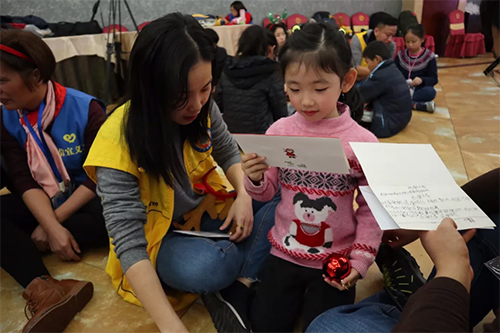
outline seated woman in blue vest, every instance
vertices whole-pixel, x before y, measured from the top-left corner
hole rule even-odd
[[[276,197],[268,203],[253,202],[244,189],[240,154],[235,141],[228,131],[216,103],[211,100],[212,67],[211,63],[215,54],[212,42],[199,24],[193,17],[176,13],[157,19],[145,27],[138,36],[131,52],[129,68],[129,102],[114,110],[99,132],[84,165],[89,175],[97,181],[97,192],[102,198],[103,210],[112,243],[107,266],[107,271],[117,292],[127,301],[144,306],[162,332],[187,332],[186,328],[175,312],[190,304],[201,294],[219,332],[248,331],[247,306],[251,283],[256,280],[262,263],[271,250],[267,235],[274,222],[275,208],[280,199]],[[196,237],[178,233],[176,229],[193,230],[218,232],[218,237]],[[223,321],[235,316],[229,311],[236,311],[240,319],[239,323]],[[225,172],[228,182],[215,169],[217,165]],[[231,230],[231,238],[218,238]],[[230,185],[237,191],[227,192]]]
[[[6,165],[10,194],[1,196],[1,267],[26,289],[23,294],[32,316],[22,332],[62,331],[77,312],[81,310],[92,297],[93,287],[90,282],[71,280],[56,280],[51,277],[41,258],[41,252],[51,251],[64,261],[79,261],[82,249],[91,246],[106,246],[108,241],[99,198],[95,195],[95,184],[87,177],[83,168],[83,162],[98,130],[106,117],[103,106],[93,97],[72,89],[66,88],[51,80],[56,65],[54,56],[46,43],[30,32],[19,30],[0,30],[0,50],[1,70],[0,74],[1,130],[1,151]],[[73,301],[68,302],[68,297],[75,298],[77,307]]]

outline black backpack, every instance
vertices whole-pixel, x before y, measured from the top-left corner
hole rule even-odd
[[[413,24],[418,24],[418,21],[411,11],[404,11],[400,13],[398,20],[398,36],[403,37],[406,35],[407,30],[408,26],[412,25]]]
[[[94,19],[100,4],[100,0],[98,0],[94,5],[92,11],[92,16],[89,22],[67,22],[49,23],[49,27],[53,33],[53,37],[73,36],[77,35],[92,34],[98,34],[102,33],[102,29],[96,19]]]

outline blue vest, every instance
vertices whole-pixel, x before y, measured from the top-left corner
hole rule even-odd
[[[66,88],[67,90],[65,99],[62,108],[53,123],[49,134],[58,149],[70,177],[75,184],[75,188],[79,186],[87,177],[83,167],[86,155],[85,148],[90,149],[90,147],[85,147],[84,135],[88,120],[89,106],[94,97],[70,88]],[[20,123],[18,112],[5,109],[2,105],[2,113],[4,125],[8,132],[17,139],[24,150],[27,135]]]

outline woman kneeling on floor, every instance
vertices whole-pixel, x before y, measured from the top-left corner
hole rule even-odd
[[[131,53],[129,69],[129,101],[114,111],[99,132],[85,165],[87,172],[97,183],[97,192],[101,196],[106,224],[113,246],[110,252],[107,270],[118,293],[131,303],[144,306],[161,331],[186,332],[186,328],[174,312],[192,303],[201,293],[210,311],[219,309],[218,302],[228,301],[231,296],[241,299],[248,296],[250,284],[256,279],[262,262],[270,250],[267,234],[272,225],[275,207],[279,199],[274,199],[265,205],[252,200],[244,189],[240,154],[235,141],[229,133],[216,104],[210,99],[214,50],[213,44],[194,18],[176,13],[156,20],[145,27],[138,36]],[[234,223],[231,239],[200,238],[173,232],[178,229],[219,232],[228,231]],[[221,167],[237,194],[234,199],[226,190],[228,185],[214,169],[216,165]]]
[[[106,117],[103,105],[93,97],[78,91],[64,87],[51,80],[56,64],[53,53],[45,42],[30,32],[18,30],[1,30],[0,35],[1,73],[0,77],[1,125],[1,150],[6,166],[7,172],[2,168],[2,186],[7,186],[12,194],[1,196],[1,267],[13,277],[25,290],[22,296],[28,301],[27,308],[33,315],[22,332],[62,332],[75,315],[86,305],[93,295],[93,287],[90,282],[71,280],[57,280],[51,277],[42,260],[40,252],[51,251],[64,261],[80,261],[80,250],[92,246],[108,246],[108,241],[100,200],[95,193],[95,183],[85,175],[83,164],[95,136]]]

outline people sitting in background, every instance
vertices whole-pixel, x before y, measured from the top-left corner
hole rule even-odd
[[[275,24],[269,24],[266,28],[270,30],[274,35],[275,36],[278,43],[277,51],[276,54],[279,54],[279,50],[284,46],[287,40],[288,36],[288,31],[287,26],[283,23],[277,23]]]
[[[370,72],[368,79],[358,84],[358,88],[364,101],[368,106],[366,107],[363,115],[362,122],[369,123],[367,126],[378,138],[390,137],[402,131],[410,121],[412,114],[412,109],[411,98],[406,81],[394,63],[389,50],[383,42],[377,41],[373,41],[364,49],[363,56],[368,65]]]
[[[271,31],[267,30],[265,31],[268,44],[268,48],[267,55],[269,59],[278,61],[277,60],[278,56],[278,44],[277,40],[275,36]]]
[[[11,194],[1,196],[1,267],[15,279],[25,289],[23,296],[27,301],[27,310],[32,314],[22,332],[62,332],[76,314],[83,309],[93,294],[92,282],[72,280],[57,280],[51,277],[41,258],[41,252],[52,252],[63,261],[80,261],[81,250],[93,246],[108,246],[108,241],[100,200],[96,195],[96,186],[83,170],[83,163],[98,131],[106,116],[103,105],[93,97],[78,91],[64,87],[51,80],[56,66],[54,55],[45,42],[31,32],[13,29],[0,31],[1,72],[0,77],[0,100],[2,104],[0,119],[2,156],[5,160],[7,172],[2,171],[2,183],[8,181]]]
[[[367,46],[367,45],[373,41],[380,41],[387,45],[390,52],[391,57],[394,57],[396,50],[396,46],[393,38],[397,32],[397,19],[386,13],[380,13],[377,17],[378,21],[374,29],[355,34],[351,40],[351,50],[353,55],[354,63],[358,72],[358,76],[357,80],[361,81],[366,79],[370,73],[368,66],[362,55],[364,50]]]
[[[245,24],[251,24],[253,23],[253,19],[251,14],[249,13],[244,5],[241,1],[234,1],[230,6],[230,13],[226,16],[226,20],[229,24],[233,23],[235,18],[240,18],[240,14],[241,10],[245,10]]]
[[[271,124],[280,118],[288,116],[284,84],[277,62],[268,58],[268,50],[269,46],[265,29],[259,26],[252,26],[243,31],[238,43],[237,57],[228,59],[216,91],[216,101],[223,114],[223,118],[231,133],[247,133],[264,134]]]
[[[221,74],[228,56],[226,49],[217,45],[219,41],[219,37],[217,33],[213,29],[207,28],[205,32],[213,43],[215,50],[215,57],[212,62],[212,85],[214,89],[216,87],[220,79]]]
[[[438,82],[438,74],[436,58],[435,54],[431,51],[423,46],[425,39],[425,34],[424,27],[420,24],[409,25],[405,37],[406,49],[400,51],[395,59],[395,63],[407,81],[412,95],[412,100],[413,108],[420,111],[435,112],[435,107],[434,99],[436,96],[436,91],[434,87]]]

